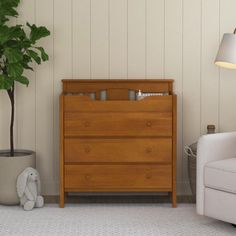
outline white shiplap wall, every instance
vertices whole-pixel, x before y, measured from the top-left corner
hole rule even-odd
[[[186,161],[183,154],[183,145],[196,141],[200,135],[206,133],[206,124],[213,123],[219,132],[236,130],[236,110],[233,105],[236,101],[236,72],[228,70],[219,70],[213,63],[220,39],[224,32],[232,32],[236,24],[236,0],[70,0],[22,0],[19,10],[20,16],[17,20],[18,24],[28,21],[41,25],[45,25],[51,30],[52,34],[50,38],[42,40],[42,44],[50,55],[50,61],[39,67],[35,65],[35,73],[27,72],[31,80],[29,88],[17,86],[16,100],[16,147],[37,150],[37,165],[42,177],[44,194],[54,194],[58,193],[59,161],[59,145],[58,96],[61,90],[61,78],[72,78],[94,79],[103,78],[171,78],[175,79],[174,89],[178,96],[178,172],[178,193],[188,193]],[[0,149],[8,148],[8,136],[9,106],[6,94],[1,90],[0,95]]]

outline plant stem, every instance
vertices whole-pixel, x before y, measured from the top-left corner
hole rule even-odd
[[[13,131],[14,125],[14,82],[12,88],[13,89],[7,90],[10,100],[11,104],[11,114],[10,131],[10,156],[14,156],[14,129]]]

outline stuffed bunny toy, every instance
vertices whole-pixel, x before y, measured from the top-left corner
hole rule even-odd
[[[33,209],[35,207],[42,207],[44,204],[44,200],[42,196],[40,196],[40,191],[41,193],[40,186],[40,180],[39,173],[34,169],[30,167],[28,167],[18,176],[17,181],[17,192],[20,199],[20,205],[23,206],[24,210],[28,211]]]

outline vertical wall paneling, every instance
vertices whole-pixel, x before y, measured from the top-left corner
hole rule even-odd
[[[37,66],[33,63],[36,72],[27,71],[25,73],[30,80],[29,88],[17,84],[16,91],[16,121],[15,125],[16,147],[37,150],[37,166],[41,174],[44,194],[54,194],[58,193],[59,168],[59,106],[58,97],[61,91],[61,79],[66,78],[96,79],[101,78],[171,78],[175,80],[174,89],[178,96],[177,173],[178,193],[189,194],[187,170],[187,162],[183,152],[183,145],[197,141],[200,135],[205,133],[207,124],[214,123],[220,132],[236,130],[236,112],[234,108],[236,81],[236,70],[218,69],[214,64],[215,56],[223,33],[232,32],[236,26],[236,0],[230,0],[97,0],[22,0],[18,9],[20,16],[15,22],[23,25],[27,21],[41,25],[46,25],[51,31],[51,37],[40,41],[50,55],[50,61]],[[5,91],[0,91],[0,149],[9,148],[9,130],[10,108],[9,100]]]
[[[40,40],[39,45],[44,47],[44,48],[49,55],[49,62],[42,63],[40,66],[36,66],[36,132],[36,142],[37,164],[37,168],[41,175],[42,176],[43,188],[42,190],[44,193],[55,192],[55,186],[53,177],[55,174],[56,169],[54,168],[55,164],[54,162],[53,137],[53,0],[36,0],[36,25],[46,25],[49,30],[50,30],[51,34],[50,36],[44,39]],[[42,15],[41,12],[45,12],[45,15]]]
[[[61,92],[61,80],[67,78],[72,78],[72,64],[73,66],[72,57],[72,0],[54,0],[54,92],[54,98],[53,102],[54,106],[54,124],[53,128],[54,132],[54,154],[55,162],[54,160],[56,171],[55,170],[56,176],[53,176],[58,180],[59,178],[59,168],[58,170],[59,164],[59,95]]]
[[[172,0],[165,0],[165,58],[164,56],[165,71],[164,73],[166,78],[173,78],[175,81],[174,86],[174,90],[177,95],[177,138],[177,186],[178,192],[182,192],[183,179],[182,172],[183,150],[183,135],[182,130],[183,126],[182,121],[182,115],[183,103],[182,105],[183,96],[182,85],[183,87],[182,74],[182,49],[183,40],[182,36],[183,32],[182,25],[182,0],[178,0],[173,2]]]
[[[0,150],[3,149],[9,149],[10,144],[8,143],[10,142],[9,139],[10,135],[9,135],[10,117],[10,111],[11,113],[10,106],[10,101],[8,97],[7,92],[4,90],[0,90],[0,108],[1,106],[0,115]],[[16,125],[15,126],[16,128]]]
[[[214,63],[215,57],[218,49],[219,43],[219,24],[215,24],[219,21],[219,0],[210,0],[206,1],[202,1],[202,47],[201,62],[202,66],[201,87],[201,133],[204,134],[206,133],[208,124],[215,124],[218,129],[218,103],[215,101],[218,101],[219,83],[219,71],[218,67]]]
[[[110,55],[109,56],[110,59],[109,64],[110,78],[127,78],[127,6],[128,0],[110,0],[109,27],[109,33],[110,37],[109,50]]]
[[[235,91],[236,85],[236,71],[227,69],[221,69],[220,76],[220,117],[219,115],[220,121],[220,132],[227,131],[236,131],[236,111],[235,107],[236,95]],[[221,14],[220,19],[221,17],[220,28],[221,32],[220,33],[220,37],[221,39],[224,33],[232,33],[236,25],[236,13],[232,10],[236,8],[236,1],[232,0],[221,0]]]
[[[109,0],[91,0],[91,77],[94,78],[109,78]]]
[[[72,8],[73,13],[72,15],[73,19],[72,23],[73,27],[72,31],[73,35],[72,41],[73,45],[72,44],[73,50],[73,77],[76,78],[86,79],[90,78],[91,74],[89,73],[91,72],[90,63],[91,59],[90,54],[91,54],[90,47],[91,42],[90,40],[91,20],[90,22],[91,14],[90,16],[91,10],[91,1],[89,0],[73,0],[73,10]]]
[[[165,16],[164,18],[165,12],[165,0],[147,0],[146,3],[146,78],[164,78],[164,62],[165,54],[164,56],[165,46]]]
[[[36,146],[36,138],[35,140],[36,132],[36,121],[35,123],[36,115],[36,104],[35,91],[36,87],[35,76],[35,72],[29,71],[29,70],[24,72],[24,75],[29,78],[30,82],[28,87],[17,83],[16,90],[16,114],[17,136],[17,148],[19,148],[35,150]],[[32,25],[35,21],[35,0],[30,1],[22,0],[18,8],[19,16],[16,23],[25,25],[28,20]],[[36,68],[33,62],[32,67]]]
[[[128,77],[131,78],[145,78],[146,74],[146,0],[129,0],[128,3]]]
[[[201,0],[184,0],[183,3],[183,144],[190,144],[198,140],[200,133],[201,112],[200,107],[200,98],[201,76]],[[187,181],[187,166],[186,159],[183,159],[183,178]]]

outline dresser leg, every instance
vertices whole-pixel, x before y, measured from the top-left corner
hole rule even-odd
[[[60,201],[59,206],[60,208],[64,208],[65,195],[64,191],[63,194],[61,191],[60,196]]]
[[[175,208],[177,207],[176,192],[174,190],[171,194],[172,203],[172,207]]]

